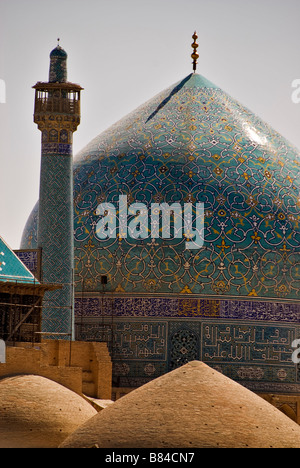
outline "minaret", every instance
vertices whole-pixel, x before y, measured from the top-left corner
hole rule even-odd
[[[59,45],[50,54],[49,82],[39,82],[34,86],[35,92],[35,98],[34,121],[41,132],[41,164],[38,228],[38,246],[41,250],[42,262],[42,282],[60,284],[61,290],[45,293],[42,318],[42,332],[49,334],[44,338],[74,339],[74,297],[73,274],[74,263],[73,210],[73,166],[72,143],[73,134],[80,122],[80,92],[83,88],[78,85],[67,81],[67,54]]]

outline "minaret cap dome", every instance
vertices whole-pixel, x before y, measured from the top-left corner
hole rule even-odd
[[[67,58],[67,54],[66,52],[61,46],[57,45],[57,47],[52,50],[50,54],[50,58],[55,57]]]
[[[50,56],[49,82],[58,82],[60,83],[67,82],[67,53],[60,47],[59,43],[56,48],[51,51]]]

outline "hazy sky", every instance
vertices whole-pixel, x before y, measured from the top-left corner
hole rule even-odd
[[[192,72],[191,55],[192,33],[197,30],[200,56],[197,72],[205,76],[262,118],[300,149],[300,105],[292,102],[292,81],[300,78],[300,0],[88,0],[0,0],[0,79],[6,83],[6,103],[0,103],[0,234],[13,249],[18,249],[25,223],[38,198],[40,162],[40,133],[33,121],[34,91],[31,87],[38,81],[48,81],[49,53],[57,44],[57,37],[68,54],[68,79],[84,87],[82,94],[82,122],[74,136],[74,155],[93,138],[128,113],[158,93]]]

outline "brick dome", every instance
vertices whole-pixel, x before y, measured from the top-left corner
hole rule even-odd
[[[43,377],[35,375],[21,375],[0,380],[0,448],[57,448],[60,443],[79,426],[98,412],[82,397],[57,383]]]
[[[60,448],[82,448],[96,445],[100,448],[212,448],[263,448],[300,447],[300,427],[277,409],[252,392],[199,361],[193,361],[133,391],[96,415],[79,428],[61,444]]]

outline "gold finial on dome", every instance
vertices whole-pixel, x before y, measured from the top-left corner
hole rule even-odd
[[[199,54],[197,53],[198,43],[196,41],[198,38],[198,36],[195,31],[192,37],[194,41],[191,45],[194,50],[191,56],[193,60],[193,70],[194,72],[196,71],[197,61],[198,57],[199,59]]]

